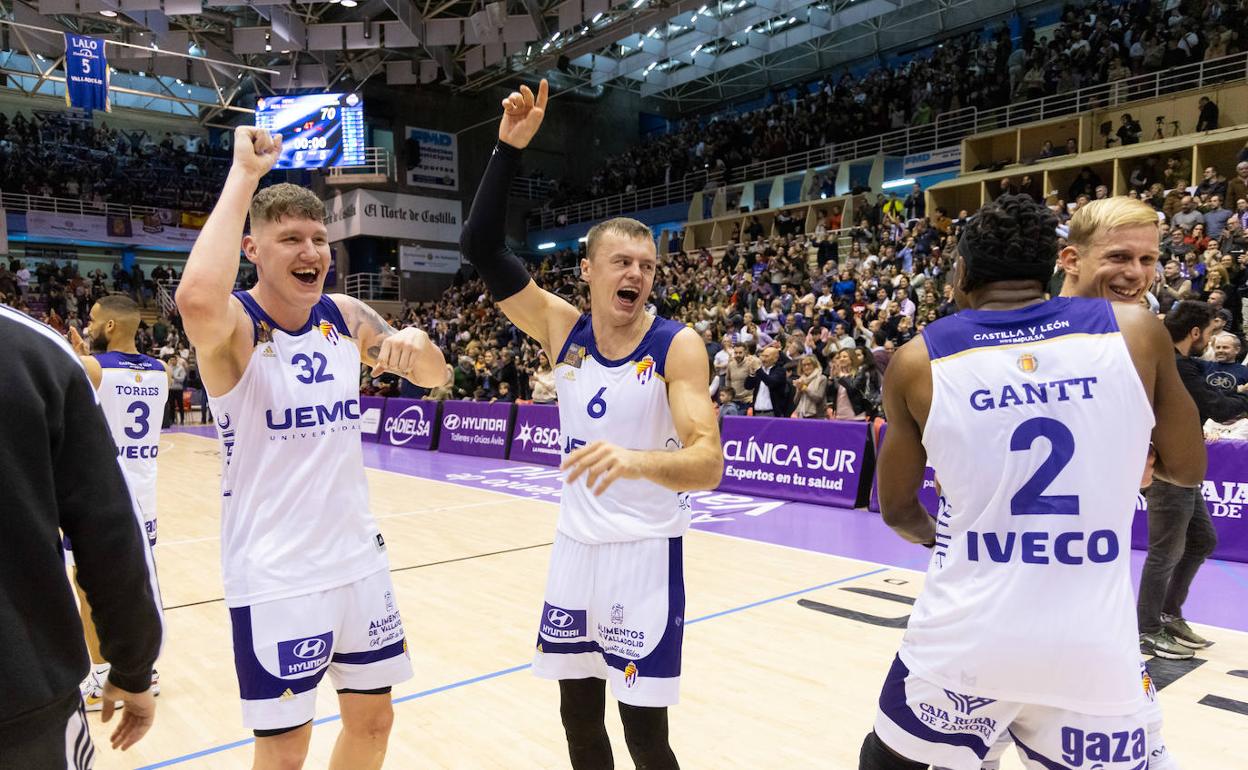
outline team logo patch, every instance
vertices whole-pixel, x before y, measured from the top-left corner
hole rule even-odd
[[[333,324],[328,321],[321,321],[318,327],[322,335],[330,342],[336,346],[339,340],[339,334]]]
[[[646,355],[643,359],[635,363],[636,376],[639,382],[644,385],[654,376],[655,362],[651,355]]]
[[[1142,665],[1142,684],[1145,695],[1150,702],[1155,700],[1156,695],[1153,682],[1151,676],[1146,667]]]
[[[292,677],[312,673],[326,665],[329,661],[333,645],[333,631],[319,635],[277,642],[279,677]]]
[[[1025,373],[1034,373],[1038,368],[1038,361],[1033,354],[1025,353],[1018,358],[1017,363],[1018,368]]]
[[[260,321],[258,325],[257,334],[257,343],[267,343],[272,342],[272,330],[268,323],[264,321]]]
[[[638,669],[635,662],[630,661],[626,666],[624,670],[624,679],[626,686],[630,688],[635,684],[638,674]]]
[[[580,367],[584,357],[585,349],[583,346],[573,344],[568,346],[567,350],[562,361],[560,362],[576,368]]]
[[[945,694],[953,703],[956,710],[969,716],[976,710],[996,702],[994,699],[970,696],[959,694],[948,690],[944,690]]]
[[[624,609],[622,605],[617,603],[612,606],[610,616],[612,624],[621,625],[624,623]]]

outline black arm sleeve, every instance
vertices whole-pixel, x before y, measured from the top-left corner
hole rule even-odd
[[[73,543],[78,579],[90,603],[104,658],[111,663],[110,681],[125,691],[142,692],[150,687],[151,671],[159,653],[162,639],[162,623],[151,553],[135,505],[119,465],[111,435],[87,377],[80,372],[70,377],[65,391],[63,419],[52,435],[52,468],[60,526]]]
[[[1248,415],[1248,398],[1241,394],[1224,394],[1207,383],[1203,371],[1195,360],[1185,357],[1178,357],[1177,367],[1183,383],[1197,405],[1202,425],[1208,419],[1222,422]]]
[[[479,185],[461,234],[460,243],[462,254],[477,270],[496,301],[502,301],[518,293],[526,287],[531,280],[525,265],[507,246],[505,240],[505,228],[507,201],[510,186],[518,168],[521,151],[500,141],[496,146]]]

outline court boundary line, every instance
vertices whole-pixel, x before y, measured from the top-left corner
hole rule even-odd
[[[872,570],[749,603],[688,620],[685,625],[690,625],[734,614],[867,577],[894,569],[889,566],[881,566]],[[530,669],[532,663],[526,663],[420,691],[392,699],[392,703],[397,705]],[[135,768],[137,770],[154,770],[184,763],[254,743],[255,737],[250,737]],[[313,721],[314,726],[341,720],[341,713],[335,713]]]

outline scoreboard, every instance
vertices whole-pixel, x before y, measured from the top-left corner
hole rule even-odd
[[[282,136],[282,152],[275,168],[317,168],[333,166],[358,166],[364,164],[365,146],[365,132],[363,118],[363,102],[359,94],[335,94],[331,93],[264,97],[256,101],[256,126]]]

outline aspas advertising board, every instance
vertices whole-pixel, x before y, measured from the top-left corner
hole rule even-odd
[[[392,446],[428,450],[435,446],[439,401],[398,398],[388,398],[386,402],[384,413],[378,435],[378,442]]]
[[[509,458],[515,461],[557,466],[561,463],[560,429],[558,407],[553,405],[526,404],[517,406]]]
[[[856,502],[867,439],[867,423],[752,417],[724,417],[721,431],[725,464],[723,480],[717,489],[752,495],[852,508]]]
[[[444,401],[440,423],[441,429],[438,450],[442,452],[501,459],[506,457],[513,405],[509,403],[486,403],[466,401]]]

